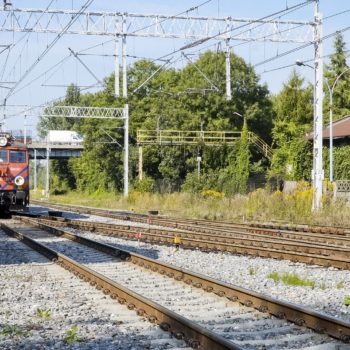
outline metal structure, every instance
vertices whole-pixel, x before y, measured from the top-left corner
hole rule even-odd
[[[214,131],[192,131],[170,130],[160,130],[137,130],[137,143],[139,147],[139,179],[142,180],[143,176],[143,150],[142,146],[147,145],[179,146],[187,145],[197,146],[195,145],[216,146],[228,145],[230,146],[234,145],[241,137],[242,132]],[[248,132],[248,142],[256,146],[259,151],[268,159],[271,160],[273,152],[270,146],[257,135],[252,132]],[[198,174],[200,171],[200,165],[198,165]]]
[[[124,36],[170,38],[197,40],[205,39],[212,36],[221,41],[228,39],[227,30],[231,31],[230,39],[244,41],[262,41],[303,43],[307,41],[312,42],[312,22],[275,19],[265,20],[225,17],[172,16],[155,14],[150,15],[114,12],[87,11],[79,15],[79,20],[66,30],[66,34],[73,34],[111,36]],[[77,10],[54,10],[13,8],[0,11],[1,31],[18,32],[59,33],[63,30],[74,16],[78,14]],[[239,29],[245,24],[244,30]],[[237,35],[233,32],[238,29]]]
[[[129,115],[128,105],[125,105],[124,108],[85,107],[67,106],[52,106],[42,107],[42,112],[41,116],[46,117],[56,117],[92,119],[117,119],[124,120],[124,196],[128,196],[128,185],[129,181],[128,177],[129,147]],[[46,187],[47,193],[49,192],[48,183],[49,171],[47,168],[47,183]],[[49,161],[50,156],[49,154],[50,150],[48,145],[47,150],[47,160]]]
[[[116,108],[94,107],[67,106],[51,106],[47,107],[43,107],[42,112],[40,115],[44,117],[60,117],[79,118],[83,118],[88,119],[86,118],[101,119],[114,119],[118,118],[121,119],[125,118],[124,113],[124,108]]]
[[[226,98],[231,100],[230,67],[230,40],[249,41],[263,41],[290,43],[311,43],[314,23],[305,21],[282,20],[278,18],[261,20],[241,18],[222,17],[184,16],[171,16],[155,14],[146,15],[115,12],[87,11],[80,13],[76,10],[4,8],[0,13],[0,31],[9,32],[27,32],[60,34],[64,30],[66,34],[109,36],[116,38],[115,47],[115,96],[120,97],[119,75],[119,38],[121,38],[122,52],[122,97],[127,98],[127,52],[126,37],[145,37],[183,39],[196,42],[205,41],[211,38],[226,42]],[[70,20],[79,14],[79,18],[73,24]],[[186,46],[191,48],[191,43]]]
[[[323,148],[323,69],[323,58],[322,60],[323,53],[322,30],[322,16],[319,12],[319,5],[317,0],[315,6],[315,29],[314,38],[315,60],[314,70],[315,74],[314,97],[314,125],[313,162],[313,186],[314,190],[313,203],[313,210],[317,211],[321,208],[321,204],[324,174],[323,167],[322,146]]]

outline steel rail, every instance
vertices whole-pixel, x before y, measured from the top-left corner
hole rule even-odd
[[[105,223],[77,220],[64,219],[62,225],[80,228],[86,228],[91,231],[95,231],[101,228],[108,232],[118,229],[124,230],[125,228],[134,232],[141,231],[158,234],[168,234],[172,236],[176,234],[181,234],[190,239],[200,239],[204,241],[210,241],[221,242],[230,244],[235,243],[240,243],[244,245],[252,245],[259,246],[259,241],[263,246],[268,245],[277,249],[282,248],[288,251],[293,251],[298,249],[298,251],[312,254],[328,256],[339,256],[344,255],[345,257],[350,255],[350,246],[332,245],[327,242],[304,242],[301,240],[288,238],[278,235],[272,237],[267,235],[257,234],[235,231],[227,231],[223,232],[218,230],[207,230],[199,235],[198,232],[174,229],[158,228],[151,228],[137,227],[128,225]],[[37,220],[51,222],[55,219],[49,217],[45,218],[42,217]],[[341,241],[350,245],[350,239]]]
[[[97,250],[130,262],[141,267],[166,275],[170,278],[190,284],[197,288],[202,288],[205,292],[214,293],[221,297],[225,297],[231,301],[237,301],[245,306],[254,308],[262,312],[267,312],[279,318],[283,318],[296,324],[297,325],[306,327],[331,336],[346,342],[350,341],[350,323],[335,318],[295,304],[282,301],[270,297],[244,288],[225,283],[203,275],[165,263],[125,250],[120,249],[110,245],[97,242],[69,232],[42,224],[38,223],[32,223],[36,226],[57,236],[66,238]],[[12,229],[2,224],[2,228],[11,232],[16,232]],[[106,287],[102,284],[102,288],[111,288],[110,285]],[[164,321],[162,318],[162,322],[169,322],[168,318]],[[23,234],[17,233],[26,239]],[[131,292],[132,296],[136,293]],[[30,218],[29,221],[35,221]],[[59,256],[62,254],[55,253]]]
[[[229,349],[236,350],[243,350],[243,348],[227,340],[211,331],[164,307],[134,292],[114,281],[62,254],[41,244],[27,236],[4,224],[1,224],[1,229],[9,235],[19,240],[55,262],[81,279],[102,291],[113,299],[117,299],[120,304],[126,304],[129,310],[135,310],[139,316],[143,316],[151,322],[159,325],[162,330],[169,331],[179,338],[183,338],[190,346],[196,349],[202,349],[225,350]],[[114,248],[105,246],[100,246],[100,250],[106,253],[126,259],[129,257],[129,253],[120,251]],[[93,241],[86,241],[85,244],[90,247],[96,248],[97,247]],[[80,237],[71,237],[72,240],[82,243],[84,239]],[[68,238],[67,234],[62,234],[61,236]],[[347,332],[345,326],[343,330]],[[125,257],[121,256],[124,252]]]
[[[72,211],[103,216],[113,218],[123,218],[127,220],[144,223],[151,219],[153,224],[157,224],[158,223],[164,226],[172,227],[176,228],[186,224],[189,226],[206,227],[215,225],[215,227],[222,226],[231,228],[233,227],[260,230],[270,229],[290,231],[316,233],[325,233],[337,235],[350,235],[350,228],[338,226],[329,226],[300,224],[285,224],[255,222],[239,224],[230,222],[221,221],[212,221],[204,219],[186,219],[173,217],[149,215],[115,210],[103,209],[91,207],[75,205],[61,204],[46,202],[47,206],[64,210],[68,208]],[[43,201],[31,200],[32,203],[38,205],[43,205]]]
[[[223,239],[217,239],[217,235],[212,235],[212,240],[206,240],[196,234],[190,232],[176,231],[167,231],[163,229],[147,229],[138,227],[121,225],[108,224],[74,220],[70,221],[66,219],[62,220],[43,219],[41,218],[33,219],[21,218],[21,220],[26,222],[42,224],[46,226],[64,226],[98,233],[110,236],[115,236],[130,239],[135,239],[136,232],[141,232],[142,236],[142,241],[153,243],[172,245],[175,233],[182,234],[182,248],[218,251],[237,254],[251,255],[268,258],[285,259],[295,262],[302,262],[308,264],[314,264],[327,267],[332,266],[341,269],[350,269],[350,262],[347,251],[338,249],[339,255],[336,254],[325,246],[319,247],[319,254],[311,253],[313,246],[306,246],[305,252],[300,252],[300,245],[294,244],[290,249],[285,242],[271,243],[265,240],[258,241],[250,239],[243,238],[239,240],[231,237],[231,242],[229,243]],[[334,255],[326,254],[327,251]]]

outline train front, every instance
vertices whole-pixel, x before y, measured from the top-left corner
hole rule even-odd
[[[28,150],[26,146],[20,143],[16,143],[10,134],[4,133],[0,133],[0,212],[6,212],[12,209],[25,209],[29,204],[29,161]]]

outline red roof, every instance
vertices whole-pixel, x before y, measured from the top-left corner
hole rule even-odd
[[[333,138],[344,138],[350,136],[350,115],[348,115],[344,117],[333,122]],[[329,133],[330,129],[329,125],[323,129],[323,139],[329,139]],[[306,135],[308,139],[312,139],[313,137],[313,132],[311,132]]]

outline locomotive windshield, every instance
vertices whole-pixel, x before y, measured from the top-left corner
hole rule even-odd
[[[7,150],[0,150],[0,163],[6,162],[7,164],[8,160],[8,154]]]
[[[12,151],[11,149],[10,154],[10,163],[25,163],[26,161],[26,152],[24,151]]]

